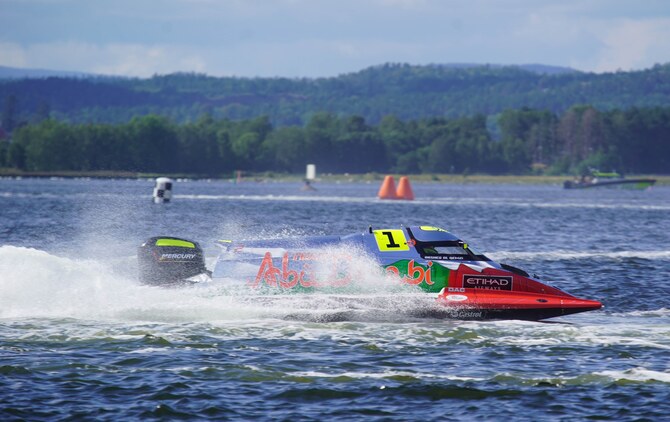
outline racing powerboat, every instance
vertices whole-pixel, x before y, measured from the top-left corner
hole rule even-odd
[[[537,280],[521,269],[493,261],[450,232],[433,226],[408,226],[386,229],[369,229],[365,232],[341,236],[317,236],[262,240],[216,241],[221,250],[211,271],[206,266],[203,251],[198,242],[174,237],[151,237],[138,248],[138,268],[141,282],[152,285],[169,286],[207,282],[220,279],[225,283],[242,283],[245,289],[258,293],[259,298],[270,295],[316,294],[344,296],[354,298],[358,292],[377,296],[417,296],[430,299],[431,308],[441,310],[441,316],[462,319],[506,319],[539,320],[599,309],[603,306],[599,301],[579,298]],[[358,283],[362,279],[374,279],[376,283]],[[358,265],[362,258],[372,265]]]

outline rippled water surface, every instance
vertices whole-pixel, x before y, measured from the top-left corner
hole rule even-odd
[[[670,405],[670,187],[657,187],[647,191],[605,190],[569,191],[558,186],[414,184],[415,202],[376,200],[377,184],[316,184],[317,191],[304,193],[296,183],[177,182],[172,204],[151,205],[152,181],[0,179],[0,418],[33,420],[88,419],[111,420],[193,418],[299,420],[491,420],[666,420]],[[372,284],[371,300],[342,301],[320,295],[266,301],[222,283],[175,290],[137,284],[135,250],[146,237],[169,234],[200,240],[210,260],[216,255],[214,240],[360,232],[371,226],[390,226],[432,224],[456,233],[493,258],[525,269],[575,295],[602,301],[606,309],[556,319],[549,323],[512,321],[472,322],[417,317],[425,303],[392,298],[372,300],[379,287],[372,264],[360,263],[361,279]]]

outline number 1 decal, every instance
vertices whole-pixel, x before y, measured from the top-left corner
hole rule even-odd
[[[373,231],[378,248],[381,252],[404,251],[410,250],[403,230],[390,230],[383,229]]]

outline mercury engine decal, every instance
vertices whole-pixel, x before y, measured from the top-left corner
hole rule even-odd
[[[188,260],[192,260],[196,258],[196,254],[182,253],[162,253],[159,259],[160,261],[169,260],[182,260],[180,261]]]

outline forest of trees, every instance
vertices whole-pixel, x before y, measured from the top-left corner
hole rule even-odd
[[[341,173],[392,172],[411,174],[426,173],[451,173],[522,174],[540,170],[553,174],[582,171],[589,167],[632,173],[670,173],[670,108],[635,108],[601,111],[591,106],[574,106],[562,113],[526,108],[503,111],[494,120],[483,115],[452,118],[438,117],[404,120],[392,115],[385,116],[375,125],[358,115],[342,116],[326,112],[314,113],[304,125],[274,126],[268,116],[239,120],[216,118],[206,113],[195,122],[177,123],[164,116],[150,115],[136,117],[125,123],[69,123],[48,117],[18,126],[13,132],[11,142],[0,140],[0,166],[35,172],[71,171],[131,171],[153,173],[175,173],[216,176],[228,174],[235,170],[301,173],[307,163],[315,163],[320,171]]]
[[[236,170],[300,173],[308,162],[316,164],[321,172],[350,173],[383,172],[469,174],[579,173],[590,167],[629,173],[670,173],[670,63],[639,71],[596,74],[562,70],[554,73],[531,71],[519,67],[481,66],[477,67],[423,66],[388,64],[330,78],[313,79],[212,77],[198,74],[159,75],[146,79],[97,77],[60,77],[0,80],[0,167],[36,172],[71,171],[126,171],[219,176]]]
[[[404,121],[435,117],[454,118],[482,115],[492,116],[509,109],[531,108],[561,114],[576,104],[589,104],[601,111],[620,109],[670,106],[670,64],[658,65],[646,70],[598,74],[578,72],[565,72],[554,74],[535,72],[512,66],[451,67],[438,65],[414,66],[403,64],[386,64],[331,78],[258,78],[218,77],[189,73],[158,75],[148,79],[99,77],[64,78],[60,77],[0,80],[0,103],[13,95],[16,100],[16,122],[34,122],[43,118],[46,113],[56,119],[72,123],[128,123],[132,118],[152,114],[166,116],[178,124],[196,122],[204,113],[218,119],[247,120],[267,115],[274,127],[306,125],[316,112],[327,112],[340,116],[362,116],[368,124],[378,125],[386,115],[393,115]]]

